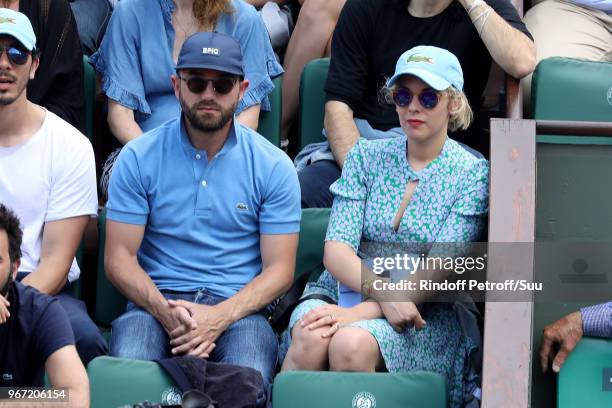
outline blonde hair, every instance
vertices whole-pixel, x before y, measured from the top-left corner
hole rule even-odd
[[[446,93],[449,97],[450,103],[455,108],[451,111],[448,124],[448,131],[453,132],[459,130],[464,130],[469,127],[473,119],[473,112],[469,104],[466,94],[462,91],[460,91],[452,86],[441,92]],[[397,87],[397,80],[396,83],[390,87],[384,86],[379,94],[379,100],[381,99],[388,104],[394,105],[393,96],[393,92]]]
[[[448,128],[451,132],[458,130],[464,130],[469,127],[473,119],[473,112],[470,106],[465,93],[451,86],[445,92],[447,93],[452,104],[456,104],[455,108],[451,112],[449,119]]]
[[[210,27],[214,28],[221,14],[225,13],[229,14],[235,12],[231,4],[231,0],[194,0],[192,8],[193,14],[198,21],[201,27]]]

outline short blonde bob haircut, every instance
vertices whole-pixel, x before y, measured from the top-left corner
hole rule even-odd
[[[459,130],[464,130],[468,128],[472,122],[473,118],[473,112],[468,102],[467,97],[463,91],[460,91],[452,86],[443,91],[439,91],[439,93],[445,93],[448,95],[451,105],[455,107],[450,114],[448,125],[448,131],[453,132]],[[397,87],[397,81],[390,87],[382,87],[382,95],[385,102],[394,106],[394,102],[392,96],[393,92]]]

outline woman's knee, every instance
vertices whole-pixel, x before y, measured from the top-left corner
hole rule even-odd
[[[354,327],[347,327],[339,330],[332,338],[329,345],[329,356],[330,370],[335,371],[375,371],[380,355],[377,341],[367,330]]]
[[[309,360],[317,357],[318,356],[327,356],[328,349],[330,342],[330,338],[323,338],[322,334],[328,330],[328,327],[311,330],[301,327],[298,322],[292,330],[292,334],[291,351],[294,359],[303,360]]]

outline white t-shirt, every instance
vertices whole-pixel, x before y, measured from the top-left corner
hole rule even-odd
[[[0,201],[14,211],[19,217],[24,231],[20,272],[32,272],[38,265],[41,252],[43,227],[45,223],[77,216],[97,214],[97,194],[94,153],[90,141],[76,129],[50,111],[46,111],[46,116],[40,129],[27,141],[23,144],[6,148],[0,147]],[[80,273],[76,260],[73,260],[68,277],[71,282],[77,279]]]

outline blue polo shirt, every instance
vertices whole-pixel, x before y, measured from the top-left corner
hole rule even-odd
[[[260,235],[298,233],[301,213],[300,204],[300,190],[296,171],[290,159],[280,150],[254,131],[233,121],[228,138],[220,152],[208,163],[206,151],[195,149],[189,140],[181,118],[168,122],[130,142],[123,148],[115,164],[110,181],[107,208],[107,218],[118,222],[146,226],[142,243],[138,253],[139,264],[148,273],[159,289],[188,292],[206,288],[217,296],[231,297],[261,272]]]

